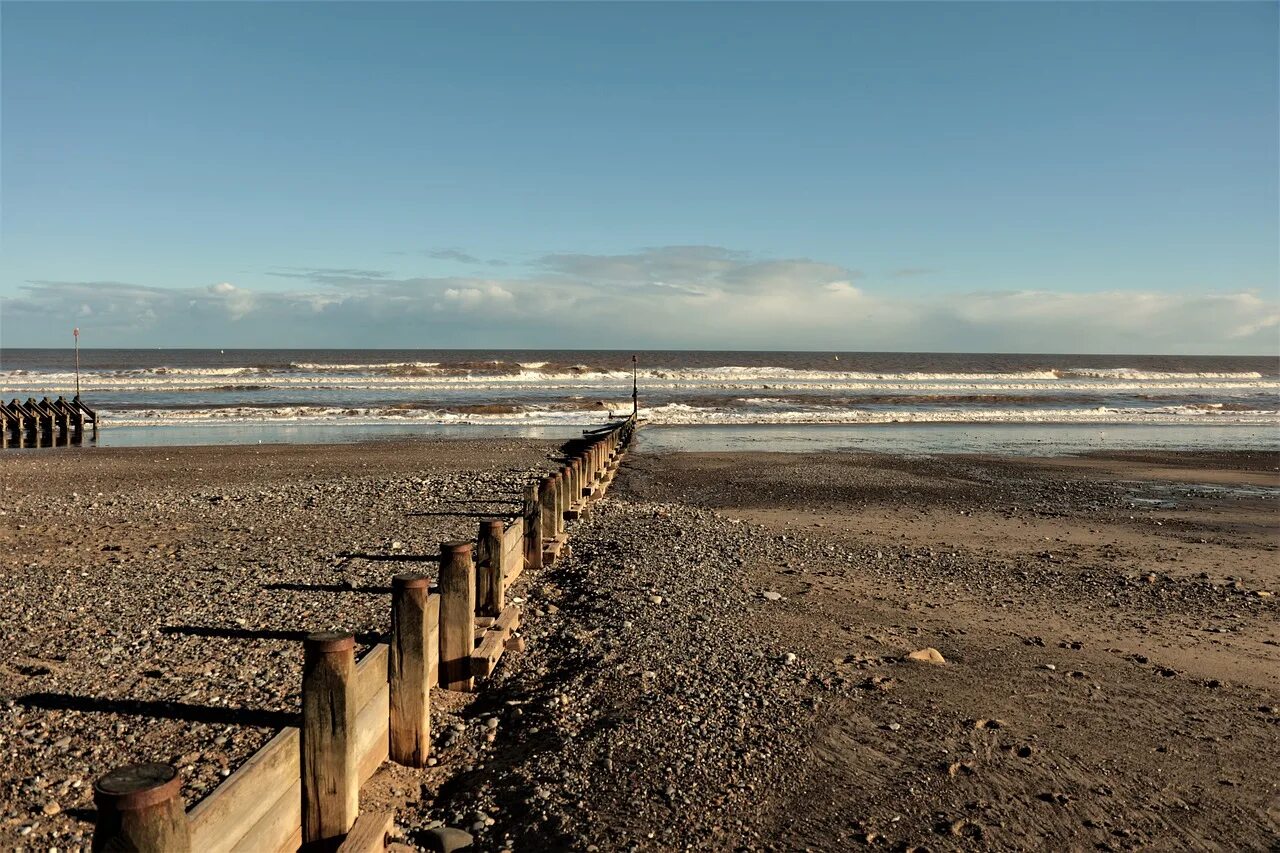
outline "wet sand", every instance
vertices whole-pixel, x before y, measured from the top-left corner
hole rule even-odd
[[[396,807],[402,844],[422,847],[438,822],[473,831],[478,850],[617,849],[814,850],[948,848],[1271,849],[1280,838],[1280,607],[1280,547],[1278,454],[1126,454],[1048,459],[856,454],[634,454],[630,455],[608,499],[573,529],[574,557],[522,578],[512,594],[529,600],[526,653],[510,653],[479,695],[439,694],[437,765],[424,772],[388,767],[366,786],[364,805]],[[0,845],[76,850],[92,831],[91,778],[123,760],[172,760],[182,766],[189,802],[199,798],[297,708],[296,630],[343,626],[371,637],[388,627],[386,582],[444,539],[474,533],[475,513],[499,513],[555,451],[549,442],[378,442],[369,445],[75,450],[0,455],[0,563],[9,611],[0,658]],[[908,662],[907,653],[934,647],[945,664]]]
[[[915,459],[867,454],[683,454],[636,459],[625,481],[629,495],[705,508],[797,545],[781,564],[746,560],[747,587],[784,595],[746,617],[761,642],[798,655],[820,680],[845,678],[863,686],[813,712],[809,737],[779,767],[779,780],[761,804],[767,812],[760,838],[784,849],[837,849],[848,843],[1015,848],[1111,847],[1268,849],[1280,839],[1280,614],[1274,594],[1280,591],[1280,457],[1273,453],[1133,453],[1075,458],[1033,459],[963,456]],[[932,646],[948,661],[940,666],[903,662],[903,655]]]

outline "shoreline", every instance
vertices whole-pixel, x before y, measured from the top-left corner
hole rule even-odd
[[[937,422],[933,423],[792,424],[646,424],[637,436],[650,452],[698,452],[710,450],[800,452],[861,450],[897,453],[990,453],[1015,456],[1055,456],[1122,450],[1202,451],[1220,448],[1245,451],[1280,451],[1280,424],[1083,424]],[[492,424],[423,424],[401,423],[353,424],[334,421],[316,424],[247,422],[198,425],[103,426],[97,442],[85,442],[79,449],[205,446],[290,445],[344,445],[374,442],[457,440],[566,440],[600,424],[588,421],[553,425]],[[53,448],[24,448],[47,451]]]

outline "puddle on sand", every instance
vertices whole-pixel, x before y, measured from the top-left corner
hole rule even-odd
[[[1125,485],[1128,491],[1127,500],[1132,508],[1167,509],[1177,509],[1180,501],[1209,498],[1224,499],[1251,499],[1274,500],[1280,499],[1280,487],[1259,486],[1251,484],[1231,484],[1165,483],[1137,481],[1126,481]]]

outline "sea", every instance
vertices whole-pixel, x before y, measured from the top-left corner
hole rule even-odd
[[[1280,447],[1280,359],[1275,357],[813,352],[498,350],[83,349],[79,355],[79,394],[102,415],[101,446],[274,442],[328,442],[411,435],[563,436],[631,411],[634,380],[645,443],[658,449],[683,450],[862,448],[870,450],[1059,452],[1136,447],[1224,449]],[[78,388],[75,355],[70,349],[0,349],[0,395],[9,398],[72,396]]]

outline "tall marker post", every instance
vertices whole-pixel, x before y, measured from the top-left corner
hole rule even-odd
[[[633,416],[638,415],[638,390],[637,367],[637,357],[634,353],[632,358],[633,366]]]
[[[80,369],[78,343],[79,335],[79,330],[76,326],[73,330],[75,358],[75,366],[76,388],[75,396],[78,401],[80,395]]]

